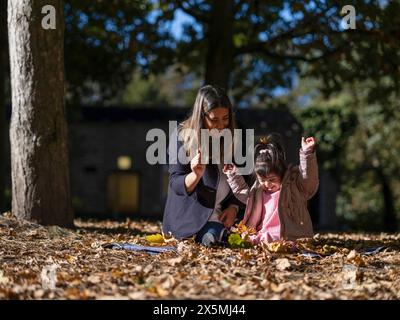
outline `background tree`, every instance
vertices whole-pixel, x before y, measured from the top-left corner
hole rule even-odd
[[[321,79],[326,94],[339,89],[342,83],[352,79],[379,78],[386,75],[390,80],[386,90],[392,90],[398,86],[399,72],[399,52],[396,45],[400,31],[398,13],[400,9],[398,1],[359,0],[351,2],[357,12],[356,29],[343,30],[341,10],[349,1],[312,1],[306,0],[284,1],[199,0],[169,1],[95,1],[87,2],[70,0],[65,3],[66,17],[66,59],[69,102],[89,96],[95,101],[112,101],[131,79],[133,72],[138,68],[143,75],[158,75],[174,65],[183,72],[189,70],[206,83],[213,83],[230,89],[236,103],[245,106],[265,103],[265,99],[274,98],[277,88],[292,88],[298,76],[310,75]],[[171,27],[179,12],[191,18],[184,24],[182,36],[177,37]],[[380,96],[385,98],[380,80],[376,80],[375,92],[380,90]],[[301,67],[305,62],[309,68]]]
[[[372,1],[353,1],[352,5],[356,8],[357,18],[355,30],[343,30],[341,10],[349,1],[310,1],[306,0],[284,1],[235,1],[187,0],[185,1],[159,1],[159,20],[171,18],[171,13],[179,9],[192,17],[193,21],[185,25],[184,34],[176,43],[173,48],[176,60],[203,75],[206,82],[220,85],[232,89],[237,101],[247,101],[258,95],[262,102],[265,97],[270,97],[277,87],[292,87],[295,76],[309,74],[323,79],[326,91],[332,91],[345,81],[353,78],[360,79],[371,78],[385,74],[397,85],[399,76],[399,52],[396,45],[400,29],[398,21],[399,4],[396,0],[392,2]],[[300,67],[305,62],[309,67],[306,74]]]
[[[67,87],[67,102],[72,105],[81,103],[90,104],[98,103],[105,104],[118,100],[122,90],[132,78],[135,68],[140,68],[142,74],[149,74],[148,66],[150,61],[154,60],[157,55],[161,61],[172,59],[172,53],[166,44],[169,36],[168,30],[164,30],[162,25],[153,19],[152,10],[153,6],[152,1],[118,0],[105,1],[99,0],[90,1],[68,0],[65,4],[65,59]]]
[[[150,107],[161,106],[166,107],[170,106],[177,107],[186,107],[191,106],[194,102],[198,89],[201,85],[201,81],[197,78],[188,70],[186,75],[180,73],[175,70],[174,65],[171,68],[167,69],[165,73],[157,75],[151,73],[149,76],[143,77],[140,71],[134,72],[132,79],[125,88],[121,101],[122,105],[132,107],[139,106],[141,107],[146,106]]]
[[[8,30],[12,95],[12,114],[10,127],[12,192],[12,212],[17,217],[30,220],[34,220],[42,224],[51,224],[70,227],[73,223],[73,216],[71,207],[69,177],[67,141],[67,128],[65,116],[64,69],[64,47],[63,42],[64,28],[62,0],[14,0],[8,2]],[[55,8],[56,16],[56,29],[45,30],[42,26],[42,8],[46,5],[51,5]]]
[[[0,56],[0,213],[5,210],[5,203],[4,199],[5,191],[5,179],[6,175],[5,170],[6,163],[5,148],[5,141],[8,136],[6,133],[6,93],[5,95],[6,86],[5,82],[6,82],[8,70],[8,63],[7,24],[7,1],[0,1],[0,49],[1,47]]]
[[[338,94],[329,98],[325,98],[322,92],[318,92],[316,83],[312,80],[314,95],[301,107],[300,97],[305,97],[299,92],[311,92],[300,84],[301,89],[286,100],[292,106],[292,110],[297,114],[307,133],[315,135],[319,141],[318,151],[321,168],[329,172],[339,187],[337,193],[339,215],[354,227],[364,229],[393,231],[397,230],[397,209],[400,203],[396,203],[396,195],[399,191],[399,179],[397,178],[400,167],[400,159],[398,138],[400,133],[399,93],[393,92],[386,98],[387,103],[368,102],[373,84],[372,81],[354,82],[345,86]]]

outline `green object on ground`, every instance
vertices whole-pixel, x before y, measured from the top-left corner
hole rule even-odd
[[[229,235],[228,242],[230,248],[250,248],[253,246],[251,242],[249,241],[244,240],[240,235],[236,233],[233,233]]]

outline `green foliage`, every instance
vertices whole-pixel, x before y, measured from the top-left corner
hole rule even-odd
[[[122,97],[122,104],[130,107],[141,106],[164,106],[189,107],[193,105],[200,84],[197,78],[196,78],[190,73],[183,75],[174,68],[170,68],[165,74],[156,76],[154,75],[150,75],[146,77],[141,76],[140,72],[135,72],[131,80],[124,90]]]
[[[229,47],[233,57],[232,64],[229,57],[225,58],[230,67],[226,68],[230,74],[229,86],[236,101],[242,101],[242,105],[248,105],[257,97],[261,101],[271,97],[277,87],[292,88],[294,75],[299,74],[318,78],[323,94],[338,92],[355,79],[359,80],[388,78],[385,83],[378,81],[370,87],[370,98],[385,99],[388,92],[393,92],[399,87],[400,71],[397,67],[400,63],[399,45],[397,37],[400,26],[400,5],[398,1],[383,3],[379,1],[356,1],[352,3],[357,10],[356,30],[343,30],[341,24],[342,19],[341,8],[349,3],[345,1],[321,1],[311,2],[306,0],[284,1],[236,1],[232,2],[232,12],[228,10],[220,11],[221,7],[229,8],[228,1],[186,0],[170,0],[167,7],[162,0],[157,2],[161,11],[160,19],[166,21],[172,18],[177,10],[181,10],[194,20],[185,25],[183,37],[173,40],[174,60],[186,66],[204,76],[208,61],[212,60],[217,49]],[[232,22],[232,29],[228,32],[226,28]],[[226,22],[223,29],[218,21]],[[215,42],[211,35],[217,35]],[[220,32],[226,32],[230,37]],[[308,67],[302,68],[305,63]],[[204,57],[210,57],[205,61]]]
[[[240,234],[235,233],[231,233],[228,238],[228,243],[230,248],[250,248],[253,246],[251,242],[244,240],[240,235]]]
[[[356,29],[340,32],[340,36],[334,39],[328,35],[326,41],[334,40],[333,45],[337,44],[339,49],[329,58],[309,64],[303,75],[316,76],[321,83],[320,87],[324,95],[327,96],[345,89],[354,82],[362,82],[371,80],[367,87],[366,95],[368,102],[386,102],[391,93],[399,91],[400,69],[396,66],[400,65],[400,58],[398,36],[400,24],[400,1],[388,1],[384,3],[380,1],[363,1],[359,0],[351,4],[356,8],[357,16]],[[341,1],[340,5],[345,5],[346,1]]]
[[[138,64],[139,57],[144,73],[154,48],[165,38],[165,34],[156,21],[150,21],[148,17],[153,7],[152,1],[118,0],[110,0],[106,1],[98,0],[89,1],[67,0],[64,7],[65,21],[65,59],[66,79],[68,84],[67,91],[67,98],[69,102],[78,102],[93,103],[106,101],[112,99],[130,80],[133,70]],[[157,54],[163,54],[161,48]]]
[[[276,87],[291,88],[296,74],[318,78],[320,88],[325,96],[339,91],[355,80],[373,79],[368,89],[368,101],[385,101],[391,93],[399,90],[400,69],[400,54],[398,38],[400,23],[400,5],[398,1],[389,1],[385,4],[379,1],[354,1],[357,12],[357,29],[345,31],[341,29],[341,8],[348,3],[344,1],[311,1],[306,0],[284,1],[236,1],[184,0],[156,1],[150,0],[138,1],[132,0],[88,1],[68,0],[65,5],[65,61],[68,86],[68,101],[82,101],[82,97],[90,97],[89,102],[112,100],[130,81],[134,70],[139,69],[142,74],[162,75],[171,65],[188,70],[200,79],[204,79],[212,61],[219,59],[218,72],[226,73],[231,94],[239,105],[247,106],[256,103],[263,104],[265,100],[273,97]],[[183,34],[179,37],[173,34],[171,26],[179,11],[192,19],[183,25]],[[145,102],[155,89],[151,86],[145,90],[139,87],[137,92],[144,92]],[[229,54],[224,58],[216,56],[221,50]],[[164,96],[156,95],[156,101],[163,100]],[[221,10],[230,6],[231,10]]]
[[[357,122],[356,114],[346,105],[332,105],[328,106],[320,105],[316,105],[303,109],[297,113],[298,117],[304,128],[304,135],[309,136],[314,136],[318,142],[318,147],[319,157],[323,165],[325,170],[334,170],[337,166],[341,166],[341,162],[343,161],[343,154],[348,139],[354,132]]]
[[[384,222],[385,215],[390,214],[390,206],[398,208],[400,204],[395,195],[400,193],[398,173],[400,169],[400,110],[398,94],[392,93],[385,98],[386,102],[372,102],[368,100],[372,81],[355,82],[343,89],[341,93],[331,98],[324,98],[322,94],[313,96],[311,100],[301,108],[293,109],[304,127],[305,135],[313,135],[317,138],[318,146],[318,157],[321,167],[332,172],[339,186],[339,192],[337,200],[337,215],[350,229],[375,231],[388,228],[388,224]],[[301,99],[301,90],[297,90],[297,101]],[[291,97],[292,109],[295,104],[296,98]],[[388,188],[384,187],[385,182]]]
[[[146,106],[147,105],[151,106],[158,105],[168,105],[167,98],[160,90],[161,89],[157,83],[157,80],[153,75],[146,79],[141,79],[136,75],[128,85],[123,95],[123,104],[134,105]]]
[[[371,172],[367,172],[360,176],[348,175],[346,180],[342,185],[337,201],[337,214],[342,225],[346,225],[351,230],[378,231],[383,229],[383,217],[382,212],[383,204],[381,190],[379,183],[376,179],[375,175]]]

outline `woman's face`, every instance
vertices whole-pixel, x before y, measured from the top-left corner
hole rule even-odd
[[[209,130],[213,129],[222,130],[228,128],[229,124],[229,109],[227,108],[221,107],[217,107],[206,113],[204,117],[204,127]]]

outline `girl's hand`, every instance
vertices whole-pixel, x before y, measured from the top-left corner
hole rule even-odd
[[[227,207],[223,212],[220,217],[220,220],[224,225],[228,229],[234,224],[237,213],[237,208],[233,207]]]
[[[233,174],[234,173],[236,168],[235,167],[233,164],[225,164],[223,168],[223,173],[227,175],[229,174]]]
[[[302,143],[301,141],[302,149],[305,152],[313,152],[315,148],[316,142],[314,137],[310,137],[306,138],[302,137]]]
[[[204,173],[206,165],[205,164],[201,164],[201,151],[199,148],[197,155],[191,160],[190,164],[192,172],[197,176],[195,177],[201,178]]]

